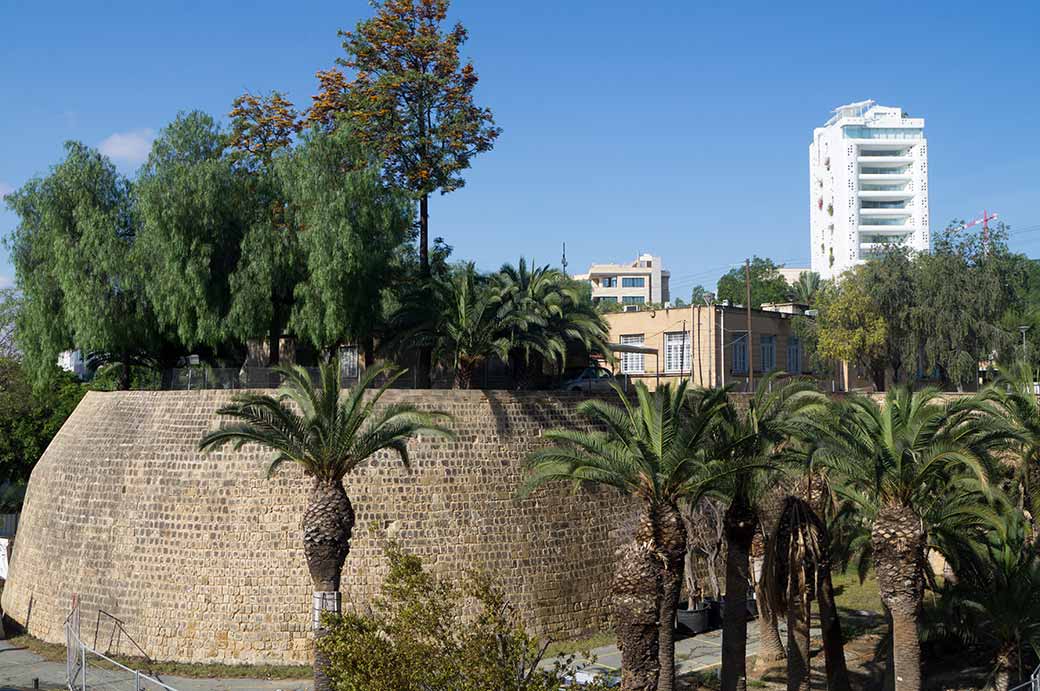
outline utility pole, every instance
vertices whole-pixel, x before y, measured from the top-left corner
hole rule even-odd
[[[562,269],[564,274],[570,276],[567,273],[567,268],[568,264],[566,254],[566,243],[563,241],[562,261],[561,259]]]
[[[750,268],[749,259],[745,259],[746,302],[747,328],[746,338],[748,375],[748,392],[752,392],[754,388],[753,359],[752,342],[752,324],[751,307]]]

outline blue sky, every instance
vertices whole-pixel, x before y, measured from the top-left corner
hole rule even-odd
[[[572,272],[594,261],[627,260],[646,250],[663,256],[678,296],[700,281],[710,286],[727,267],[754,253],[796,266],[808,262],[807,149],[812,131],[839,104],[870,98],[926,119],[930,159],[931,216],[936,226],[996,209],[1013,228],[1012,248],[1040,257],[1040,41],[1036,41],[1040,2],[918,2],[879,6],[853,4],[582,1],[508,3],[455,0],[451,15],[465,23],[472,37],[463,49],[481,75],[477,101],[493,110],[504,132],[495,150],[476,159],[464,189],[431,201],[431,230],[487,270],[523,255],[542,263],[557,263],[565,240]],[[279,89],[304,106],[314,91],[313,72],[330,66],[342,50],[335,32],[372,13],[367,2],[37,2],[6,0],[0,4],[0,193],[19,186],[59,160],[63,141],[74,138],[108,151],[124,171],[133,173],[146,151],[149,138],[181,110],[202,109],[221,116],[240,92]],[[14,275],[4,250],[0,254],[0,284]],[[0,210],[0,233],[9,233],[17,219]]]

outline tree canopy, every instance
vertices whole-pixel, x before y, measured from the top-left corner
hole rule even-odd
[[[778,271],[779,267],[772,260],[755,256],[750,260],[750,269],[751,307],[756,309],[765,303],[785,302],[789,299],[790,287]],[[717,285],[716,298],[720,301],[729,300],[731,304],[743,305],[747,302],[745,272],[745,266],[740,266],[729,271],[720,278]]]

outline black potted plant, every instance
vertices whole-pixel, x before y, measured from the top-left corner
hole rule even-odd
[[[677,628],[684,630],[694,635],[706,632],[711,629],[711,607],[709,601],[705,600],[698,601],[691,597],[686,603],[680,605],[677,611]]]

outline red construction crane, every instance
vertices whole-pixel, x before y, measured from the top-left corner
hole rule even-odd
[[[983,215],[983,216],[975,219],[959,227],[954,229],[954,231],[959,231],[968,229],[981,223],[983,224],[983,241],[984,247],[988,247],[989,237],[989,229],[988,222],[998,218],[999,214],[995,213],[991,215],[985,209]]]

